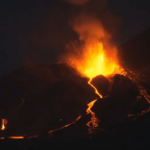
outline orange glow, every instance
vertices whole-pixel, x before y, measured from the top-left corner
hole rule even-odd
[[[101,98],[102,98],[102,96],[98,91],[95,86],[91,84],[92,79],[91,78],[88,82],[89,85],[94,88],[96,94]]]
[[[88,106],[87,111],[86,109],[87,114],[91,114],[92,116],[91,121],[89,121],[86,125],[90,127],[92,127],[90,125],[91,123],[93,127],[98,127],[98,124],[99,120],[95,117],[95,113],[91,111],[91,109],[96,101],[98,101],[96,100],[98,99],[94,100],[87,105]],[[102,96],[98,91],[95,86],[91,84],[92,79],[90,79],[88,83],[90,86],[94,88],[96,94],[101,98],[102,98]]]
[[[77,121],[81,119],[82,116],[79,116],[75,121],[64,126],[60,128],[49,131],[48,134],[51,134],[56,131],[61,130],[71,125],[76,123]]]
[[[91,111],[91,107],[92,108],[94,104],[97,100],[94,100],[88,104],[88,109],[86,110],[87,114],[91,114],[92,115],[91,120],[92,121],[90,121],[86,124],[88,127],[92,127],[90,125],[91,123],[93,128],[94,126],[95,128],[99,126],[98,125],[99,120],[95,117],[95,113]]]
[[[6,119],[2,119],[2,125],[1,130],[5,130],[5,125],[7,124],[7,120]]]
[[[24,136],[9,136],[10,139],[24,139]]]
[[[69,55],[69,60],[71,61],[68,61],[70,65],[74,68],[83,76],[85,76],[89,78],[88,84],[94,89],[96,94],[101,98],[102,98],[102,95],[101,95],[93,84],[91,84],[92,79],[98,75],[102,74],[102,75],[106,76],[108,75],[117,73],[121,74],[125,73],[123,69],[119,67],[117,59],[116,50],[115,48],[111,50],[111,55],[109,55],[103,47],[103,44],[97,41],[92,42],[90,41],[86,42],[85,46],[82,50],[82,52],[80,56]],[[92,128],[93,127],[98,127],[98,124],[99,120],[95,117],[95,113],[91,111],[91,109],[96,101],[96,100],[93,101],[88,104],[88,106],[87,113],[92,115],[91,121],[87,123],[87,126],[91,127],[90,125],[92,124]]]
[[[91,79],[98,75],[102,74],[102,75],[106,76],[110,74],[117,73],[118,73],[119,70],[118,69],[119,67],[116,55],[116,49],[110,51],[112,52],[111,55],[108,55],[101,42],[95,41],[96,42],[86,43],[86,44],[83,50],[83,53],[78,57],[72,55],[70,59],[70,62],[71,66],[75,68],[83,75],[90,78]]]
[[[78,34],[79,38],[79,42],[73,42],[67,45],[66,49],[69,51],[63,56],[62,56],[61,60],[68,64],[77,70],[84,76],[88,77],[90,80],[98,75],[103,75],[105,76],[116,73],[120,73],[120,67],[117,55],[117,48],[111,42],[111,36],[105,29],[100,21],[95,16],[88,14],[81,14],[75,18],[72,24],[72,27],[74,31]]]
[[[83,13],[76,17],[73,22],[72,25],[73,30],[79,35],[79,39],[78,42],[74,42],[71,44],[67,45],[67,47],[68,53],[63,56],[62,56],[61,60],[69,65],[75,69],[79,72],[81,76],[88,77],[89,79],[88,84],[94,89],[96,94],[101,98],[102,98],[102,96],[98,91],[95,86],[91,84],[92,79],[97,76],[100,75],[107,76],[113,74],[120,74],[124,75],[125,73],[124,69],[120,67],[117,55],[117,51],[116,47],[112,45],[111,40],[111,36],[104,28],[102,23],[93,15]],[[92,116],[91,121],[87,124],[90,128],[90,123],[94,127],[98,127],[98,120],[95,116],[95,113],[91,111],[91,109],[97,100],[94,100],[88,104],[87,114],[91,114]]]

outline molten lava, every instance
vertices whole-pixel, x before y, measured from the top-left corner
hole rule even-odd
[[[2,119],[2,125],[1,130],[5,130],[5,125],[7,124],[7,120],[6,119]]]
[[[86,125],[89,127],[91,127],[90,123],[91,124],[93,125],[91,126],[95,128],[99,126],[98,125],[99,120],[95,117],[95,113],[91,111],[91,109],[96,101],[98,101],[96,100],[98,99],[94,100],[88,104],[88,109],[86,110],[87,114],[91,114],[92,116],[91,121],[89,121]],[[91,131],[90,130],[90,132],[91,132]]]
[[[24,136],[9,136],[10,139],[24,139]]]
[[[96,94],[101,98],[102,98],[102,95],[101,95],[93,84],[91,84],[92,79],[98,75],[102,75],[106,76],[108,75],[117,73],[122,74],[124,73],[124,71],[121,67],[120,69],[117,58],[117,52],[116,48],[112,47],[111,48],[113,49],[104,49],[103,43],[98,41],[98,40],[90,38],[92,40],[85,40],[84,46],[82,46],[80,55],[70,54],[67,57],[67,62],[74,68],[83,76],[85,76],[89,78],[88,84],[94,89]],[[91,111],[91,109],[94,104],[97,100],[94,100],[88,104],[87,114],[89,114],[89,112],[92,116],[91,121],[87,123],[87,124],[89,127],[91,123],[93,127],[97,127],[98,125],[98,120],[95,116],[95,113]],[[109,47],[108,45],[107,48]]]
[[[94,89],[96,94],[101,98],[102,98],[102,96],[98,91],[95,86],[91,84],[92,79],[91,78],[88,82],[88,83],[92,88],[93,86],[93,90]]]
[[[91,121],[89,121],[86,125],[90,127],[91,127],[90,124],[92,124],[92,126],[96,128],[97,126],[98,128],[98,123],[99,121],[96,117],[94,112],[91,111],[91,109],[96,101],[98,101],[96,100],[98,99],[94,100],[88,104],[88,109],[86,110],[87,114],[91,114],[92,116]],[[89,85],[95,89],[95,93],[101,98],[102,98],[102,96],[98,91],[95,86],[91,84],[92,79],[90,79],[88,83]]]
[[[117,70],[118,72],[118,67],[119,67],[116,54],[116,50],[114,47],[111,51],[111,54],[107,52],[104,48],[102,43],[97,41],[96,42],[86,43],[84,48],[82,50],[82,54],[79,56],[74,56],[72,55],[70,59],[70,64],[75,68],[83,75],[87,77],[89,77],[90,80],[98,75],[102,74],[102,75],[106,76],[110,74],[116,73]]]

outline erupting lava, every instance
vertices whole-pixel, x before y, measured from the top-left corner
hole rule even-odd
[[[79,15],[75,20],[72,26],[74,31],[79,35],[80,45],[76,44],[68,45],[67,49],[70,50],[68,54],[63,57],[64,61],[72,67],[76,69],[81,75],[89,78],[88,84],[94,89],[96,94],[101,98],[102,98],[102,96],[91,82],[93,78],[99,75],[103,75],[106,76],[112,74],[117,74],[115,73],[124,74],[124,69],[120,68],[119,63],[117,57],[117,51],[116,47],[115,47],[110,44],[110,40],[111,36],[106,32],[101,23],[98,19],[92,16],[83,14],[84,15]],[[89,103],[88,105],[87,114],[91,113],[92,116],[92,120],[86,125],[90,126],[91,122],[93,127],[97,127],[98,125],[98,120],[95,116],[94,112],[91,111],[91,107],[93,106],[97,99]]]
[[[85,43],[85,47],[83,48],[82,53],[81,55],[77,57],[73,55],[70,55],[70,65],[76,69],[82,76],[85,76],[89,78],[88,84],[94,89],[96,94],[101,98],[102,98],[102,96],[98,91],[95,86],[91,83],[92,79],[98,75],[102,75],[106,76],[111,74],[120,73],[118,74],[123,74],[123,69],[122,69],[119,67],[116,55],[116,50],[115,48],[110,50],[111,51],[111,55],[103,48],[103,44],[101,42],[95,41],[94,42],[88,41],[88,43]],[[89,114],[89,112],[92,116],[91,121],[86,124],[90,127],[90,125],[91,123],[93,127],[98,127],[98,120],[95,116],[95,113],[91,111],[91,109],[96,101],[98,99],[94,100],[88,104],[87,114]]]
[[[103,44],[97,41],[92,42],[86,43],[86,44],[83,50],[81,55],[76,57],[72,56],[71,56],[70,60],[71,66],[72,66],[78,70],[81,74],[87,77],[91,80],[98,75],[102,74],[102,75],[106,76],[114,73],[119,70],[118,69],[119,67],[116,54],[116,50],[115,48],[110,50],[111,52],[111,54],[107,54],[109,53],[104,49]]]

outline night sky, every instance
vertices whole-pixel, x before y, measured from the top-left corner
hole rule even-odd
[[[141,32],[150,27],[150,21],[149,17],[150,11],[149,7],[150,5],[150,0],[108,0],[108,5],[105,0],[92,0],[88,3],[84,5],[73,5],[63,1],[64,0],[51,0],[47,1],[41,0],[34,0],[29,2],[24,0],[15,1],[9,0],[1,0],[0,5],[0,68],[0,75],[4,74],[26,63],[32,62],[33,63],[43,63],[47,64],[54,63],[59,53],[63,53],[65,49],[65,45],[70,41],[79,38],[72,30],[69,23],[73,17],[74,17],[82,11],[88,11],[88,13],[95,13],[103,23],[106,28],[109,32],[113,34],[113,39],[116,44],[119,45],[129,40],[137,34]]]

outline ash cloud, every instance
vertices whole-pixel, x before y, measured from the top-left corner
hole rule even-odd
[[[78,33],[79,37],[80,40],[82,41],[93,40],[91,39],[95,40],[98,40],[109,39],[110,35],[106,32],[100,21],[99,22],[98,18],[89,14],[82,14],[78,16],[77,16],[73,22],[72,25],[73,30],[77,33]]]
[[[110,35],[113,35],[114,38],[117,34],[117,31],[119,23],[119,18],[111,12],[107,1],[105,0],[88,0],[90,1],[86,1],[86,5],[78,6],[73,5],[71,6],[70,4],[70,14],[69,18],[70,26],[80,37],[78,38],[81,40],[85,39],[85,37],[90,36],[93,38],[98,38],[101,40],[105,38],[110,39]],[[113,40],[114,39],[110,40],[113,41]],[[71,2],[70,0],[69,2]],[[80,2],[82,2],[81,0]]]
[[[112,38],[117,28],[117,24],[118,18],[111,13],[108,6],[107,1],[101,0],[103,1],[96,0],[92,0],[86,5],[81,6],[79,11],[70,19],[70,26],[72,30],[73,30],[78,37],[78,40],[72,41],[71,39],[69,44],[68,42],[66,46],[66,50],[65,54],[61,54],[63,55],[61,60],[67,63],[73,62],[73,66],[76,61],[78,64],[78,60],[82,59],[82,56],[86,55],[88,49],[95,46],[96,45],[101,43],[107,57],[113,59],[116,63],[118,62],[117,55],[117,49],[114,42]],[[94,53],[94,49],[92,53]]]

